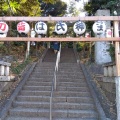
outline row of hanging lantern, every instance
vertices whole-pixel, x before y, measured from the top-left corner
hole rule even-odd
[[[43,34],[47,34],[47,24],[44,22],[40,22],[42,21],[38,22],[35,25],[35,32],[33,29],[33,27],[31,31],[33,31],[34,33],[33,32],[34,37],[36,33],[39,35]],[[97,21],[94,23],[92,28],[94,33],[96,34],[100,34],[104,33],[106,29],[106,25],[104,21]],[[77,23],[76,21],[73,27],[73,30],[76,34],[80,35],[84,33],[86,31],[86,27],[85,23],[81,21],[77,21]],[[29,30],[30,32],[30,27],[28,23],[24,21],[22,21],[18,23],[17,26],[17,30],[19,34],[28,34]],[[58,34],[65,34],[67,31],[67,24],[65,22],[59,21],[61,22],[56,23],[55,28],[55,32]],[[0,22],[0,37],[6,37],[9,27],[8,27],[7,23],[3,22]]]

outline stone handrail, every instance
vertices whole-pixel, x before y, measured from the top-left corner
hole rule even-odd
[[[4,61],[0,61],[0,81],[10,81],[9,67],[11,66],[11,63],[5,62]]]
[[[116,75],[116,67],[115,63],[108,63],[110,64],[106,64],[102,67],[104,67],[104,76],[107,77],[115,77]]]

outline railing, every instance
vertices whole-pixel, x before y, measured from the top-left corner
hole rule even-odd
[[[0,81],[10,81],[9,68],[11,65],[11,63],[3,62],[5,61],[0,61]]]
[[[53,80],[52,83],[51,90],[50,103],[50,120],[52,120],[52,103],[53,95],[53,91],[56,90],[56,83],[57,85],[56,80],[56,76],[58,69],[58,65],[60,61],[61,49],[61,45],[60,43],[60,47],[58,52],[57,55],[55,67]]]
[[[116,71],[116,67],[115,63],[108,63],[110,64],[106,64],[102,67],[104,67],[104,76],[107,77],[115,77],[117,72]]]

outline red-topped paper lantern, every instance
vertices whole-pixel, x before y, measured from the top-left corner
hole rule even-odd
[[[26,34],[30,31],[30,27],[28,23],[24,21],[20,22],[17,24],[17,31],[21,34],[22,33]]]
[[[0,22],[0,32],[1,34],[6,33],[7,33],[9,28],[8,27],[7,23],[3,22]]]

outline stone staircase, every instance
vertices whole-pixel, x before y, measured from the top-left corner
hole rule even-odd
[[[56,60],[56,54],[55,54],[53,49],[51,48],[50,47],[47,51],[47,52],[43,60],[43,62],[55,62]]]
[[[53,96],[52,115],[53,120],[99,120],[98,118],[98,114],[96,109],[95,104],[84,76],[82,71],[80,67],[76,62],[73,50],[69,49],[67,53],[67,49],[62,49],[61,58],[61,62],[59,65],[59,70],[57,73],[57,87],[56,91],[53,92]],[[50,102],[51,88],[52,82],[55,63],[54,60],[54,56],[52,60],[52,56],[49,62],[45,60],[48,60],[46,56],[43,62],[37,64],[34,70],[21,90],[16,98],[13,102],[8,114],[5,120],[50,120],[49,115],[50,117]]]
[[[60,63],[59,67],[59,71],[57,75],[57,89],[54,93],[54,98],[58,98],[61,100],[54,102],[53,107],[54,112],[55,110],[55,115],[53,111],[53,118],[55,118],[55,120],[98,120],[98,113],[96,112],[96,108],[92,97],[88,86],[87,85],[87,84],[82,71],[78,64],[76,63]]]
[[[30,76],[26,83],[23,87],[18,96],[17,96],[15,101],[13,101],[13,103],[12,107],[9,111],[9,114],[5,120],[49,120],[50,112],[49,114],[50,106],[50,99],[52,78],[53,80],[54,65],[56,64],[52,63],[46,63],[42,62],[44,63],[38,63],[34,70]]]
[[[61,62],[72,63],[76,63],[76,60],[74,52],[72,48],[62,48],[61,51],[61,58],[60,62],[63,63]]]

